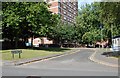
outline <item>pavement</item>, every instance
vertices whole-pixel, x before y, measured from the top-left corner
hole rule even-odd
[[[104,55],[101,55],[105,52],[109,52],[109,50],[105,49],[107,50],[98,49],[94,49],[95,52],[89,57],[90,60],[95,62],[101,64],[108,66],[115,67],[119,67],[118,64],[118,58],[113,57],[109,57],[108,55],[108,57]]]

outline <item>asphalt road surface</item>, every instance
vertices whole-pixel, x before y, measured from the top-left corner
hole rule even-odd
[[[116,68],[103,65],[90,61],[88,58],[94,51],[91,49],[80,49],[80,51],[76,53],[60,57],[49,60],[36,62],[29,64],[18,66],[3,66],[2,69],[2,75],[5,76],[118,76],[118,69]]]

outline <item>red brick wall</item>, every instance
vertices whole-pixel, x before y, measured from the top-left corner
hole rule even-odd
[[[50,3],[50,8],[49,8],[51,12],[56,13],[58,13],[58,2],[54,2]]]
[[[50,11],[54,13],[58,13],[58,7],[50,9]]]
[[[50,7],[53,7],[58,6],[58,2],[52,2],[51,4],[50,2]]]

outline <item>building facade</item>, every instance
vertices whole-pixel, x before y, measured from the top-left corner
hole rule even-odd
[[[34,38],[33,41],[33,46],[36,47],[41,47],[39,45],[43,44],[50,45],[48,44],[53,44],[53,40],[48,40],[48,38],[46,37],[40,37],[42,38],[37,37],[39,38]],[[31,46],[31,42],[32,38],[30,38],[29,38],[27,43],[26,41],[26,46]]]
[[[62,21],[69,23],[75,23],[75,19],[78,14],[78,1],[76,0],[46,0],[48,4],[50,4],[49,10],[53,13],[55,14],[59,14],[61,18]]]
[[[112,38],[112,51],[119,51],[120,53],[120,35],[118,36],[116,36]]]

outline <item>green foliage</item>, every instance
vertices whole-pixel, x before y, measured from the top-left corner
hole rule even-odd
[[[81,10],[80,8],[77,18],[76,16],[76,21],[75,25],[64,23],[61,21],[59,15],[55,14],[52,14],[48,9],[49,5],[43,2],[3,2],[2,7],[3,5],[3,12],[0,12],[1,15],[2,13],[3,19],[2,23],[3,29],[3,38],[7,38],[11,40],[24,39],[24,40],[29,37],[36,37],[45,36],[49,38],[54,40],[55,42],[60,44],[67,43],[75,43],[73,42],[82,43],[94,43],[97,41],[99,41],[109,39],[113,36],[111,35],[115,36],[120,34],[120,11],[119,13],[120,3],[118,2],[111,3],[109,2],[104,2],[98,3],[96,2],[91,4],[87,4],[81,7]],[[102,28],[101,26],[102,24]]]
[[[120,34],[120,11],[119,13],[120,7],[120,2],[111,2],[113,3],[109,2],[102,2],[101,1],[100,6],[102,10],[101,15],[101,19],[104,23],[104,25],[105,23],[109,31],[110,27],[112,31],[111,30],[112,34],[111,32],[112,36],[115,36]]]
[[[2,13],[3,19],[2,23],[3,33],[3,38],[6,38],[12,41],[16,41],[16,48],[17,46],[17,42],[19,39],[23,39],[21,40],[25,41],[28,40],[26,39],[30,37],[34,38],[32,37],[48,36],[48,34],[50,31],[50,30],[55,24],[57,20],[58,19],[54,19],[58,16],[57,15],[53,15],[48,9],[48,7],[49,5],[44,2],[4,2],[2,3],[3,9],[2,7],[3,15]]]
[[[95,41],[99,40],[99,37],[101,40],[100,36],[100,32],[101,28],[100,30],[100,24],[102,24],[102,23],[99,18],[101,12],[100,5],[99,3],[94,3],[90,4],[86,4],[85,6],[82,6],[79,12],[79,14],[77,18],[76,17],[76,22],[77,32],[79,36],[79,40],[80,39],[82,43],[95,43]]]
[[[2,4],[3,6],[3,15],[2,13],[3,19],[3,24],[2,22],[3,30],[3,38],[13,39],[17,37],[18,38],[24,38],[22,39],[27,38],[33,36],[46,36],[50,27],[54,25],[52,25],[55,21],[56,23],[55,15],[52,14],[48,9],[48,5],[46,3],[42,2],[6,2]]]
[[[82,36],[82,40],[86,43],[92,43],[93,39],[93,34],[89,32],[87,32]]]
[[[120,6],[120,2],[112,2],[114,3],[108,2],[104,2],[96,3],[96,2],[91,4],[87,4],[81,7],[80,11],[79,9],[79,14],[77,18],[76,19],[77,33],[78,31],[80,38],[78,39],[82,40],[83,43],[96,43],[94,42],[104,40],[108,39],[111,39],[112,36],[115,36],[120,34],[120,16],[119,18],[120,14],[119,10]],[[101,26],[102,24],[102,28],[100,28]]]
[[[75,26],[74,26],[70,24],[62,22],[59,18],[57,25],[53,28],[51,35],[52,33],[51,38],[52,39],[54,39],[55,43],[59,44],[68,43],[72,43],[75,39]]]

